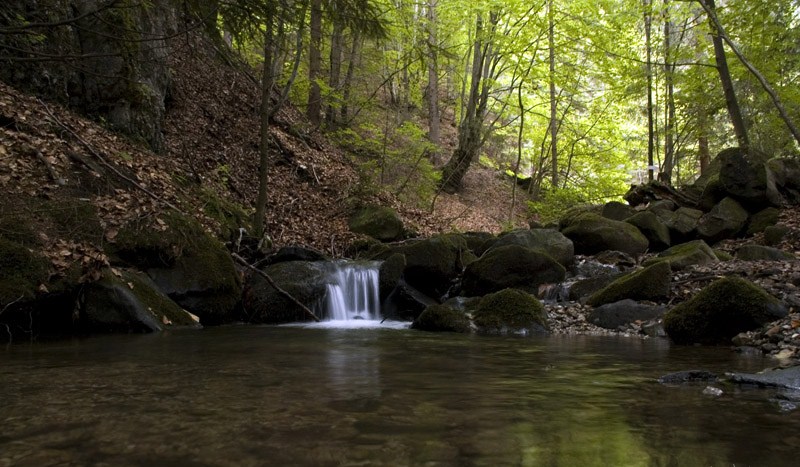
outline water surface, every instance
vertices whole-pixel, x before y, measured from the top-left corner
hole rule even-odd
[[[720,398],[703,395],[701,386],[665,387],[653,381],[667,372],[697,368],[719,371],[757,371],[771,364],[765,359],[741,356],[725,348],[675,347],[664,341],[601,337],[496,338],[427,333],[391,328],[264,327],[244,326],[150,335],[113,336],[44,344],[17,344],[0,351],[0,465],[209,465],[399,465],[487,466],[510,465],[555,466],[795,466],[800,438],[800,416],[795,412],[783,413],[759,391],[728,388]]]

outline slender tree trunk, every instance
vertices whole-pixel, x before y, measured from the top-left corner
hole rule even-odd
[[[709,140],[708,115],[705,109],[699,106],[698,113],[699,111],[698,120],[698,156],[700,168],[700,175],[706,175],[710,162],[711,156],[710,158]]]
[[[429,141],[437,147],[440,143],[440,135],[439,108],[438,99],[439,95],[438,74],[438,60],[436,27],[437,17],[436,12],[437,0],[428,0],[428,7],[427,15],[428,35],[428,90],[429,118]]]
[[[660,179],[665,183],[672,184],[672,173],[675,162],[674,153],[675,149],[674,132],[675,112],[674,89],[674,65],[670,63],[671,55],[671,21],[669,11],[669,0],[664,0],[664,53],[665,61],[664,68],[665,76],[666,98],[665,132],[664,137],[664,163],[661,169]]]
[[[264,46],[264,58],[261,88],[260,122],[259,165],[258,173],[259,177],[259,183],[253,223],[256,239],[264,236],[264,228],[268,189],[269,148],[270,138],[269,130],[271,111],[271,95],[274,84],[273,66],[273,27],[274,15],[273,11],[268,11],[268,15],[265,19]]]
[[[554,33],[554,0],[549,0],[548,9],[548,36],[549,58],[549,74],[548,78],[549,84],[550,110],[550,118],[549,125],[551,145],[552,185],[552,190],[555,191],[558,187],[559,179],[557,133],[558,129],[556,92],[555,83],[555,56]]]
[[[651,33],[652,21],[651,0],[644,0],[644,13],[645,31],[647,90],[648,137],[648,181],[654,180],[654,148],[655,144],[654,121],[653,98],[653,83],[652,60],[652,54]]]
[[[321,111],[322,107],[321,90],[318,81],[320,77],[321,67],[322,16],[322,0],[311,0],[310,21],[309,66],[308,72],[309,82],[309,91],[307,109],[307,116],[309,120],[313,125],[318,127],[321,122]]]
[[[731,40],[725,32],[716,15],[715,5],[713,0],[699,0],[707,14],[718,39],[726,42],[742,64],[753,74],[770,97],[779,114],[797,143],[800,144],[800,130],[796,127],[775,91],[771,86],[763,75],[746,59],[738,48]],[[744,135],[745,139],[748,144],[746,129],[743,123]]]
[[[328,84],[333,94],[328,99],[328,103],[325,116],[329,129],[335,129],[337,125],[337,112],[335,103],[338,101],[338,93],[340,90],[342,55],[343,57],[344,29],[344,23],[340,20],[334,20],[331,38],[330,62],[330,67],[329,80]]]
[[[361,47],[362,37],[360,32],[357,30],[353,32],[353,42],[349,53],[348,62],[345,78],[342,84],[342,90],[341,119],[340,124],[348,124],[349,101],[351,96],[352,82],[355,69],[358,64],[359,52]]]
[[[739,146],[746,151],[748,150],[750,145],[746,125],[743,119],[738,101],[730,74],[721,33],[716,24],[716,9],[714,0],[700,0],[701,4],[707,12],[712,33],[712,41],[714,49],[717,68],[724,94],[727,108]]]

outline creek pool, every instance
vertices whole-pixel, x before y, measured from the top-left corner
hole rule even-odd
[[[0,350],[0,466],[94,465],[203,466],[313,465],[542,466],[796,466],[800,441],[800,413],[783,411],[760,391],[728,387],[720,398],[702,394],[705,385],[665,387],[654,379],[668,372],[699,368],[715,371],[758,371],[773,363],[767,359],[739,355],[726,348],[676,347],[663,340],[577,336],[503,338],[424,333],[405,329],[234,326],[147,335],[106,336],[48,343],[16,344]]]

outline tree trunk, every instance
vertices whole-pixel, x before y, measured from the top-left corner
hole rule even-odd
[[[437,0],[429,0],[427,13],[428,25],[428,90],[429,118],[429,141],[437,147],[440,143],[440,130],[438,98],[439,94],[438,75],[438,61],[437,42],[436,25],[437,17],[436,12]]]
[[[309,91],[307,109],[306,113],[309,120],[313,125],[318,127],[321,122],[321,109],[322,105],[321,96],[321,90],[318,81],[320,77],[321,65],[322,18],[322,0],[311,0],[310,21],[309,64],[308,74],[309,80]]]
[[[549,74],[548,78],[549,84],[550,110],[550,118],[549,125],[551,149],[552,181],[552,190],[556,191],[559,181],[558,158],[557,131],[558,131],[556,94],[555,81],[555,61],[554,38],[554,4],[553,0],[549,0],[548,9],[548,36],[549,58]]]
[[[699,111],[698,122],[698,156],[700,168],[700,175],[706,175],[711,160],[709,145],[709,139],[708,135],[709,131],[708,124],[708,115],[704,108],[701,107],[697,110]]]
[[[669,0],[664,0],[664,53],[665,61],[664,65],[666,96],[666,106],[664,144],[664,163],[659,178],[668,185],[672,183],[672,174],[675,163],[674,153],[675,147],[674,135],[675,115],[674,86],[674,65],[670,64],[671,32],[671,20],[669,14]]]
[[[329,128],[334,130],[337,126],[337,114],[336,105],[339,97],[338,92],[340,92],[341,68],[343,53],[344,31],[344,24],[342,20],[337,19],[333,21],[333,28],[331,37],[330,66],[329,80],[328,84],[332,93],[328,98],[328,103],[325,116]]]
[[[647,90],[648,137],[648,152],[647,156],[648,162],[648,181],[654,180],[654,149],[655,141],[654,126],[653,103],[653,97],[652,93],[653,89],[652,56],[651,31],[652,21],[651,0],[644,0],[644,13],[645,31]]]
[[[716,65],[725,97],[726,105],[734,130],[739,146],[746,151],[749,149],[749,139],[746,126],[744,122],[735,92],[728,65],[721,33],[717,26],[715,13],[716,9],[714,0],[700,0],[701,5],[703,5],[707,12],[712,33],[712,41],[714,48]]]
[[[269,146],[270,138],[269,129],[271,112],[271,95],[274,84],[273,65],[273,15],[270,10],[265,20],[264,45],[264,58],[261,87],[260,123],[259,162],[259,167],[258,171],[259,183],[253,223],[256,238],[262,238],[264,234],[264,228],[267,199],[269,158]]]
[[[347,69],[344,81],[342,87],[341,120],[339,123],[346,125],[348,121],[349,105],[349,101],[351,96],[352,82],[355,69],[357,65],[362,40],[360,31],[356,30],[353,34],[353,43],[349,55]]]

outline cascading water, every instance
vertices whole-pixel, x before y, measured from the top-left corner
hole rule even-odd
[[[379,262],[338,262],[334,264],[335,269],[331,276],[331,283],[327,285],[326,310],[327,319],[335,321],[362,320],[380,320],[379,280]]]

